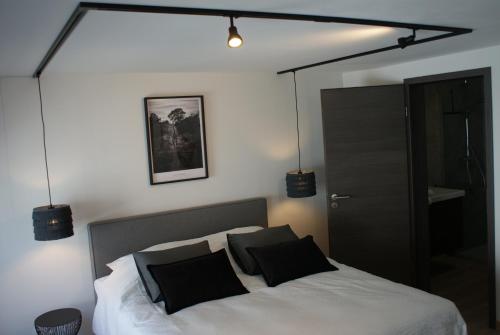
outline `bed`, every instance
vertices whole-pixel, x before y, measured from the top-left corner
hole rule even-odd
[[[386,280],[329,259],[340,270],[331,272],[325,272],[290,281],[273,288],[267,286],[261,276],[247,276],[234,265],[236,274],[250,292],[244,295],[206,302],[187,308],[171,315],[166,314],[162,302],[154,304],[146,294],[140,281],[121,269],[113,271],[106,265],[116,260],[125,259],[128,254],[156,245],[184,240],[198,241],[210,234],[210,249],[226,248],[225,231],[242,232],[253,231],[267,227],[267,207],[265,198],[252,199],[193,208],[104,221],[89,224],[90,246],[97,301],[93,322],[94,331],[97,335],[216,334],[327,334],[358,335],[373,334],[387,335],[406,334],[466,335],[466,325],[454,304],[446,299],[403,285]]]

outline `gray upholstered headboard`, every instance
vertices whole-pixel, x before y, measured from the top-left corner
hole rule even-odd
[[[217,204],[199,207],[162,212],[96,222],[88,224],[89,239],[94,279],[107,275],[112,271],[105,265],[116,259],[129,253],[141,250],[156,244],[199,237],[239,227],[252,226],[260,226],[267,227],[267,205],[265,197]]]

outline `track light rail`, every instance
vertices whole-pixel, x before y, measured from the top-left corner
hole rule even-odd
[[[131,12],[144,13],[211,16],[279,20],[286,20],[310,22],[349,24],[398,28],[404,28],[412,30],[418,30],[439,31],[445,33],[436,36],[414,41],[407,45],[414,45],[465,34],[472,32],[472,29],[456,27],[379,20],[326,16],[268,12],[197,8],[141,5],[84,2],[80,2],[54,41],[35,71],[32,77],[39,77],[51,60],[83,18],[87,12],[94,11]],[[392,46],[359,53],[347,56],[281,71],[277,74],[287,73],[353,58],[355,58],[399,48],[397,44]]]
[[[372,50],[354,54],[337,58],[319,62],[284,70],[277,72],[277,74],[283,74],[297,71],[319,66],[337,62],[345,61],[346,60],[365,56],[384,52],[399,49],[402,47],[398,44],[394,44],[394,45]],[[438,40],[460,35],[466,33],[447,33],[431,37],[413,41],[413,42],[407,44],[407,46],[416,45]]]

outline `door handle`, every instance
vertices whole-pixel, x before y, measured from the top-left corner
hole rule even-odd
[[[345,195],[333,194],[331,196],[331,200],[333,201],[345,199],[348,199],[353,198],[349,195]]]

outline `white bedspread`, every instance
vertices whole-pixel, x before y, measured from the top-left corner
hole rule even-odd
[[[274,288],[268,288],[260,276],[251,277],[241,273],[237,274],[251,293],[245,295],[207,302],[190,307],[171,315],[165,313],[163,303],[152,304],[139,281],[128,282],[121,279],[119,271],[114,271],[112,275],[97,280],[95,284],[98,300],[94,317],[94,330],[97,335],[178,335],[223,335],[230,334],[253,335],[278,334],[299,335],[333,334],[346,335],[466,335],[466,326],[454,303],[437,296],[386,280],[332,261],[340,271],[321,273],[285,283]]]

